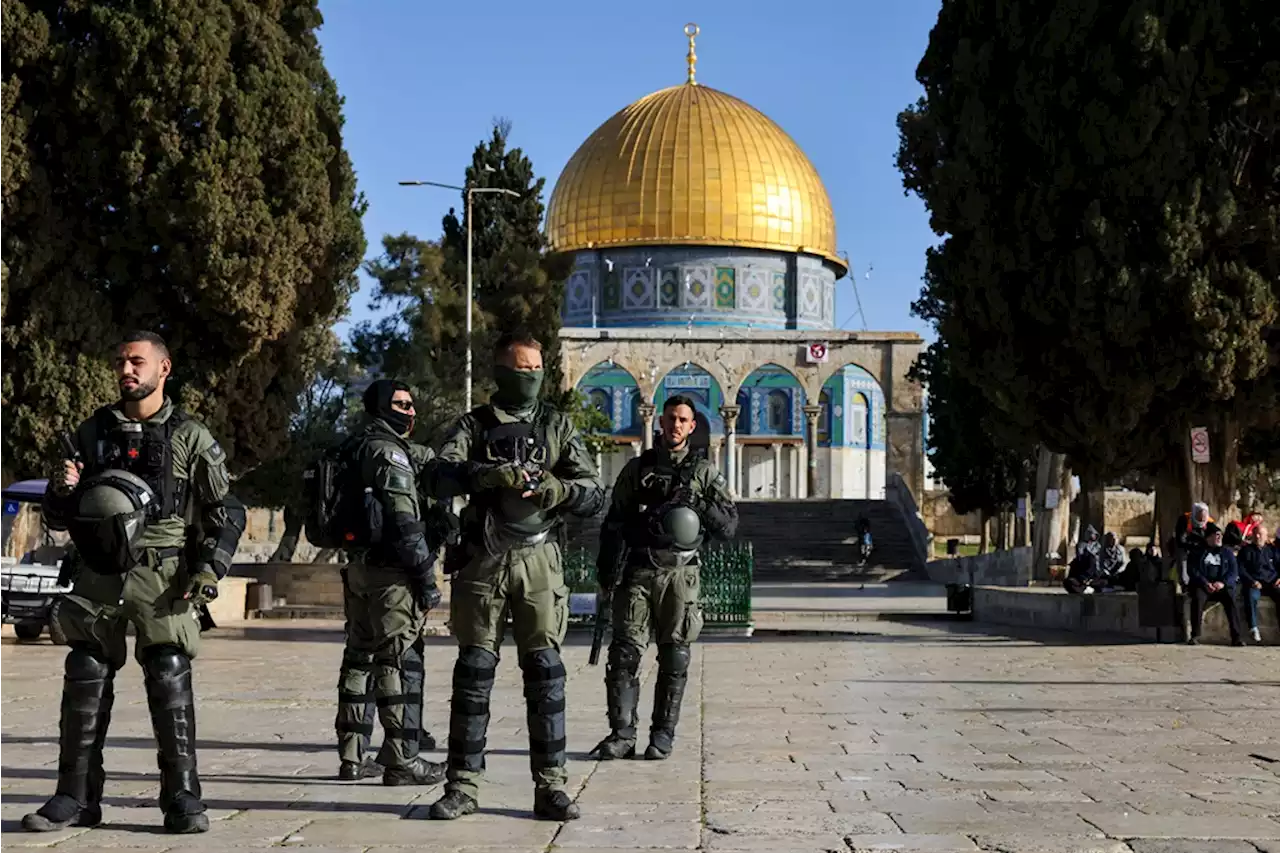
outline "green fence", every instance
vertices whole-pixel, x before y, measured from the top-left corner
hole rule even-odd
[[[701,581],[701,602],[706,627],[749,628],[752,622],[751,593],[754,559],[750,542],[724,544],[702,548]],[[564,573],[566,582],[572,593],[592,593],[596,591],[595,555],[586,549],[567,549],[564,555]]]

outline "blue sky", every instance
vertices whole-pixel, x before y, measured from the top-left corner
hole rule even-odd
[[[406,0],[320,0],[325,23],[319,34],[326,62],[345,99],[345,140],[370,208],[364,221],[371,256],[378,254],[382,234],[409,231],[427,239],[439,237],[441,218],[459,195],[443,189],[398,187],[398,179],[421,179],[460,184],[474,146],[489,134],[495,116],[512,120],[512,142],[524,150],[547,181],[544,204],[564,164],[584,139],[613,113],[647,93],[684,81],[687,44],[680,30],[689,20],[698,23],[698,81],[746,100],[787,130],[814,163],[834,203],[840,249],[850,253],[869,330],[929,331],[908,309],[919,293],[926,249],[936,241],[919,198],[905,196],[894,161],[897,145],[896,114],[922,94],[914,75],[941,3],[936,0],[771,3],[754,12],[741,2],[553,2],[544,6],[500,0],[467,4]],[[862,328],[849,278],[838,282],[837,320],[842,327]],[[368,284],[350,305],[352,322],[372,317]]]

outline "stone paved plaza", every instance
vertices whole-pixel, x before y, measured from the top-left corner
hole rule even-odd
[[[857,623],[846,633],[711,640],[698,646],[677,751],[669,762],[592,763],[584,755],[604,732],[602,668],[587,667],[587,637],[576,632],[568,649],[571,790],[583,809],[583,819],[564,825],[532,820],[519,672],[509,653],[500,670],[481,813],[449,824],[424,819],[439,788],[385,788],[376,781],[339,784],[331,741],[341,626],[330,623],[258,623],[209,635],[196,667],[201,767],[213,824],[207,835],[176,837],[161,832],[154,753],[139,669],[133,663],[118,677],[116,710],[106,755],[108,774],[104,826],[41,836],[16,831],[19,818],[53,792],[62,649],[49,645],[3,644],[3,846],[50,845],[56,850],[224,850],[277,847],[327,853],[377,851],[609,851],[671,848],[716,851],[999,851],[1003,853],[1151,853],[1280,851],[1280,650],[1140,645],[1073,645],[1052,635],[1009,636],[955,623]],[[453,644],[443,637],[429,646],[429,725],[444,739]],[[653,652],[647,660],[643,717],[647,723]]]

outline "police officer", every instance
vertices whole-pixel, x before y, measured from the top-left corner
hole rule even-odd
[[[59,602],[54,618],[69,644],[62,697],[58,781],[55,795],[36,812],[23,817],[24,829],[42,831],[99,824],[104,780],[103,751],[114,698],[113,679],[127,659],[126,630],[131,623],[136,630],[135,657],[142,666],[161,773],[160,805],[166,830],[173,833],[205,832],[209,826],[197,771],[195,714],[191,661],[197,656],[200,634],[196,610],[217,596],[217,584],[227,573],[245,525],[244,507],[230,495],[225,455],[206,427],[174,406],[163,390],[172,365],[164,340],[149,331],[128,334],[114,357],[122,401],[100,409],[80,426],[73,441],[77,461],[67,460],[52,479],[44,510],[52,528],[69,530],[85,567],[75,579],[72,591]],[[201,533],[188,539],[188,517]]]
[[[346,575],[348,634],[340,689],[339,728],[357,713],[363,721],[369,672],[360,665],[366,660],[372,661],[373,694],[384,736],[376,763],[382,767],[384,785],[430,785],[444,778],[444,764],[426,761],[419,755],[424,674],[423,631],[427,612],[441,602],[435,574],[436,546],[428,541],[423,523],[412,448],[406,439],[414,427],[415,407],[407,384],[384,378],[371,383],[362,397],[368,422],[358,439],[353,462],[376,501],[370,521],[380,515],[380,542],[372,547],[352,549]],[[365,771],[363,757],[344,778],[360,778]]]
[[[471,499],[462,516],[462,544],[446,558],[453,575],[450,617],[460,648],[454,672],[446,791],[429,812],[433,819],[454,819],[477,810],[478,784],[483,774],[490,699],[507,612],[511,616],[514,638],[524,681],[536,817],[552,820],[577,819],[580,811],[565,792],[565,669],[559,654],[568,623],[568,590],[564,582],[559,546],[549,533],[563,515],[591,516],[603,506],[603,487],[582,439],[568,417],[538,399],[543,377],[542,345],[526,333],[503,334],[494,348],[496,390],[491,402],[462,416],[447,438],[434,465],[431,488],[439,499],[470,493]]]
[[[344,566],[340,571],[343,588],[345,646],[339,677],[339,702],[335,723],[340,761],[338,779],[352,781],[384,775],[386,769],[373,757],[368,755],[375,719],[377,715],[373,686],[374,654],[365,644],[352,644],[351,616],[360,610],[360,601],[353,595],[348,579],[348,570]],[[436,741],[425,726],[425,678],[419,680],[419,689],[422,727],[419,736],[419,751],[436,749]],[[435,454],[428,446],[406,440],[410,459],[416,475]],[[428,526],[424,532],[430,541],[447,539],[447,532],[434,531]],[[431,501],[420,494],[420,501],[424,506]],[[286,536],[290,530],[286,520]]]
[[[739,517],[725,480],[705,457],[689,450],[689,438],[696,425],[694,403],[685,395],[668,397],[661,412],[661,444],[625,464],[614,486],[611,505],[601,530],[597,570],[603,594],[612,587],[620,570],[625,574],[611,603],[613,631],[605,677],[610,733],[592,752],[602,760],[632,757],[635,752],[640,662],[652,634],[658,643],[658,666],[649,743],[643,757],[653,760],[666,759],[672,750],[690,659],[690,647],[703,627],[699,602],[699,549],[707,534],[720,539],[733,538]],[[618,565],[624,542],[627,547],[625,565]]]

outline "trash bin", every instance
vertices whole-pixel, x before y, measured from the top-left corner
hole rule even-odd
[[[946,583],[946,598],[948,611],[958,613],[968,612],[972,610],[972,585],[963,583]]]

